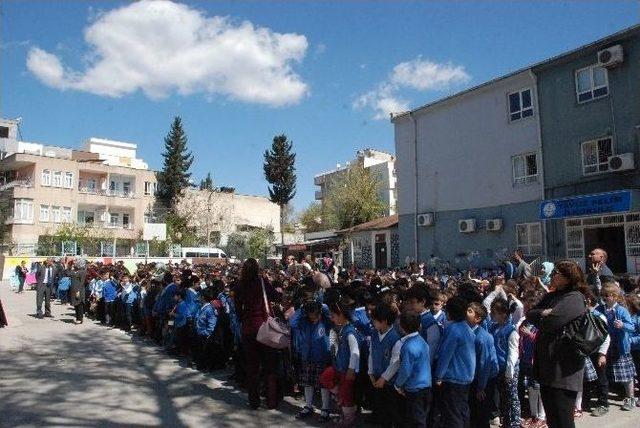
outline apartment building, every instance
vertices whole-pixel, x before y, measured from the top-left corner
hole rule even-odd
[[[315,200],[322,201],[327,195],[330,187],[332,183],[340,179],[341,174],[348,169],[351,165],[359,163],[371,171],[372,175],[376,177],[380,183],[379,196],[386,206],[385,215],[392,215],[396,213],[397,190],[396,185],[395,156],[381,151],[367,148],[358,151],[354,160],[347,162],[343,165],[338,164],[335,169],[317,174],[314,178],[314,185],[319,186],[319,190],[315,190]]]
[[[4,120],[0,124],[0,197],[5,201],[9,201],[8,213],[5,217],[6,230],[5,241],[17,244],[19,252],[28,254],[36,251],[39,237],[43,235],[54,235],[62,223],[73,223],[92,226],[97,234],[112,239],[124,239],[134,241],[140,238],[146,214],[153,203],[156,186],[155,172],[150,170],[144,161],[136,157],[136,145],[122,142],[90,137],[79,150],[23,142],[16,139],[17,122]]]

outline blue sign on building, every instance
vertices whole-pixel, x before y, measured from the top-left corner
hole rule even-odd
[[[597,194],[587,195],[543,201],[540,206],[540,219],[558,219],[570,217],[576,217],[629,211],[631,208],[631,191],[627,190]]]

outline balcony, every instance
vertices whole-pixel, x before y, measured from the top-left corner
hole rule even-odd
[[[316,185],[318,186],[324,183],[326,179],[326,176],[324,175],[318,175],[314,177],[314,185]]]
[[[3,191],[14,188],[33,188],[33,179],[31,178],[27,178],[25,179],[19,179],[13,180],[4,184],[0,186],[0,191]]]
[[[5,222],[5,224],[10,225],[32,225],[34,224],[34,220],[33,218],[29,219],[18,218],[8,217]]]
[[[324,198],[324,194],[322,190],[316,190],[315,193],[315,199],[318,200],[322,200]]]

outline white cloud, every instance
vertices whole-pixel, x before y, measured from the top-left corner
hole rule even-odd
[[[360,96],[353,102],[353,107],[359,109],[368,107],[374,110],[373,118],[379,120],[388,119],[390,113],[400,113],[409,109],[409,102],[398,95],[399,91],[407,88],[421,91],[432,90],[445,90],[453,86],[467,83],[471,79],[462,66],[449,63],[439,63],[423,60],[419,57],[414,60],[403,62],[395,66],[386,80],[378,85],[375,89]]]
[[[27,57],[27,68],[46,85],[60,89],[71,89],[111,97],[121,97],[139,90],[152,99],[163,98],[174,92],[184,95],[203,93],[208,98],[220,96],[244,102],[280,106],[296,103],[309,94],[308,86],[291,66],[302,61],[309,46],[305,36],[292,33],[277,33],[268,28],[258,27],[247,21],[237,23],[226,17],[209,16],[191,7],[166,0],[143,0],[99,15],[85,30],[84,37],[90,48],[87,67],[81,72],[66,70],[58,57],[36,47],[30,50]]]

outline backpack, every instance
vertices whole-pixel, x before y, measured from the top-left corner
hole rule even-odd
[[[71,280],[70,278],[65,276],[65,277],[60,278],[58,285],[58,290],[64,291],[69,290],[69,289],[71,285]]]
[[[572,321],[564,327],[560,337],[560,341],[564,350],[571,351],[575,354],[584,357],[592,355],[604,342],[608,335],[608,329],[607,322],[602,319],[591,311],[587,310],[584,314]]]

